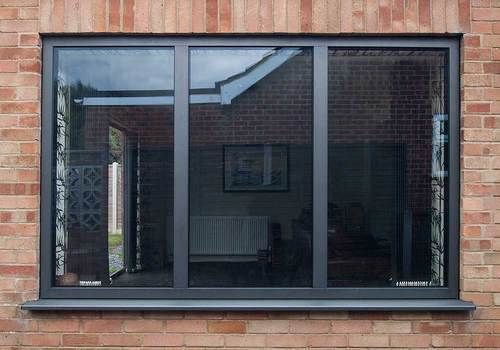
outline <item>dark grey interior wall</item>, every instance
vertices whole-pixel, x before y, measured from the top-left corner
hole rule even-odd
[[[192,216],[198,216],[223,215],[246,216],[261,215],[270,216],[270,223],[280,223],[283,239],[291,238],[293,234],[292,221],[299,219],[302,211],[309,209],[312,205],[310,201],[312,194],[310,169],[312,160],[310,146],[294,145],[289,146],[288,176],[289,190],[284,192],[224,192],[223,187],[223,145],[217,145],[200,149],[191,149],[190,154],[191,174],[196,174],[190,178],[190,207]]]

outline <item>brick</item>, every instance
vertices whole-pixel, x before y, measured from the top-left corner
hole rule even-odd
[[[248,332],[251,333],[288,333],[290,324],[288,320],[249,320],[248,323]]]
[[[162,1],[149,1],[149,31],[155,33],[164,33],[164,11],[163,7],[164,5]],[[204,10],[203,8],[200,14],[199,8],[193,6],[193,23],[197,23],[196,29],[193,25],[193,31],[204,32]],[[200,3],[205,0],[197,0],[192,3]]]
[[[433,0],[432,3],[431,13],[432,31],[435,33],[442,33],[446,31],[446,7],[445,0]]]
[[[30,7],[37,6],[39,0],[0,0],[0,6],[4,6],[7,7],[11,6],[22,7]]]
[[[165,31],[171,33],[173,33],[177,31],[177,10],[176,1],[174,0],[165,0],[164,4],[165,6],[165,12],[164,16],[165,20]]]
[[[0,18],[1,20],[8,19],[17,19],[19,14],[19,12],[18,8],[0,8]]]
[[[95,346],[99,345],[99,338],[97,335],[79,334],[64,334],[62,337],[62,345],[67,346],[76,346],[80,347],[89,346]]]
[[[224,345],[224,337],[220,335],[215,335],[193,334],[186,334],[184,337],[184,342],[186,346],[197,347],[203,347],[208,345],[211,347],[215,347],[219,346],[220,347]]]
[[[38,60],[23,60],[19,62],[19,71],[21,72],[25,72],[40,73],[41,69],[40,61]]]
[[[471,224],[485,224],[491,222],[491,214],[488,212],[466,212],[462,215],[464,223]]]
[[[228,32],[232,31],[232,20],[231,1],[229,0],[219,0],[219,31],[222,32]]]
[[[469,32],[471,27],[470,24],[470,15],[471,17],[470,8],[470,0],[458,0],[458,18],[460,30],[463,32]]]
[[[190,333],[203,332],[207,332],[207,321],[203,320],[166,320],[166,331],[169,332]]]
[[[345,333],[349,334],[354,333],[372,333],[372,322],[368,321],[358,320],[360,321],[352,320],[341,320],[337,321],[332,321],[332,333]]]
[[[20,45],[23,46],[39,46],[39,35],[37,34],[21,34],[19,40]]]
[[[418,322],[414,323],[413,328],[414,331],[420,333],[449,333],[451,329],[451,326],[449,322],[443,321],[442,322],[438,321],[425,321],[423,322]]]
[[[478,336],[474,336],[472,339],[472,346],[476,347],[493,348],[500,348],[500,335],[482,335]]]
[[[466,111],[472,113],[489,113],[490,111],[490,103],[467,103],[466,106]]]
[[[340,32],[340,0],[329,0],[331,1],[327,1],[327,31],[330,33],[336,33]]]
[[[121,332],[122,330],[123,320],[112,320],[109,319],[105,320],[84,320],[82,326],[83,331],[86,333],[106,333]]]
[[[128,320],[124,321],[123,328],[125,332],[130,332],[139,333],[143,332],[147,333],[154,332],[159,332],[163,330],[163,322],[159,320],[147,320],[141,319],[139,320]]]
[[[490,8],[486,9],[480,8],[476,8],[478,9],[472,9],[472,20],[487,21],[491,21],[498,20],[499,17],[500,19],[500,8],[496,9],[497,8]]]
[[[480,36],[478,35],[469,35],[469,34],[464,36],[463,42],[466,47],[479,47],[481,43],[480,40]]]
[[[471,344],[471,337],[468,335],[432,335],[432,346],[437,347],[447,347],[460,348],[469,347]]]
[[[347,347],[347,335],[339,335],[325,334],[323,335],[312,335],[307,338],[307,345],[311,347],[331,348],[342,347]]]
[[[422,32],[430,32],[432,31],[431,24],[431,1],[429,0],[420,0],[418,3],[418,11],[419,27],[419,31]]]
[[[351,347],[389,347],[389,335],[381,335],[359,334],[355,335],[351,334],[348,337],[348,345]]]
[[[134,30],[137,32],[148,32],[149,28],[149,23],[148,19],[149,13],[149,0],[135,0],[134,23]],[[187,2],[181,2],[181,4],[185,4]],[[183,27],[182,29],[187,29]]]
[[[36,322],[32,320],[14,319],[0,319],[0,332],[31,332],[36,331]],[[15,315],[10,316],[14,317]]]
[[[331,325],[329,321],[315,320],[291,320],[290,323],[290,333],[329,333]]]
[[[296,33],[300,32],[301,21],[300,18],[300,0],[288,0],[286,8],[287,28],[287,33]],[[247,0],[247,7],[249,6],[248,4],[251,3],[257,4],[257,2],[248,2]],[[247,23],[249,20],[247,16]]]
[[[22,19],[35,19],[35,20],[39,18],[39,9],[35,7],[32,7],[28,8],[20,8],[19,11],[19,18]]]
[[[154,347],[163,347],[167,346],[171,347],[176,346],[182,346],[184,341],[183,336],[179,334],[144,334],[143,339],[143,346]]]
[[[273,4],[272,0],[261,0],[260,3],[260,31],[266,33],[272,32],[273,28]]]
[[[418,1],[416,0],[405,0],[405,16],[406,32],[416,32],[419,30],[418,19],[419,10],[418,7]]]
[[[49,0],[42,0],[41,2],[40,0],[39,22],[39,28],[40,32],[49,32],[51,28],[52,6],[52,2]]]
[[[410,322],[400,322],[402,321],[397,322],[375,321],[373,324],[373,332],[376,333],[411,333],[412,327]]]
[[[307,345],[307,337],[303,335],[295,334],[268,334],[266,340],[266,347],[304,347]]]
[[[17,61],[11,60],[4,60],[0,61],[0,72],[4,72],[11,73],[17,72],[18,68],[18,64]]]
[[[364,14],[364,4],[363,0],[353,0],[352,3],[352,21],[353,31],[356,32],[363,32],[365,31]]]
[[[431,336],[422,334],[407,334],[403,335],[392,335],[390,338],[390,343],[391,347],[403,347],[422,348],[426,348],[430,347],[431,343]]]
[[[108,17],[108,26],[107,26],[109,31],[114,32],[120,31],[120,1],[118,0],[109,0],[108,3],[109,12]]]
[[[484,73],[491,74],[489,73],[495,74],[499,74],[500,72],[500,62],[494,62],[496,63],[490,62],[492,63],[486,63],[483,65],[484,71]]]
[[[302,32],[311,32],[312,30],[312,19],[313,21],[312,14],[313,16],[312,9],[312,0],[301,0],[300,7],[300,23],[301,23],[300,27]]]
[[[80,12],[79,5],[80,5],[78,0],[65,0],[65,8],[64,15],[65,13],[64,22],[64,32],[79,32],[79,22]]]
[[[492,264],[495,265],[499,265],[500,263],[500,252],[496,253],[485,253],[483,257],[484,261],[484,263],[488,265]]]
[[[122,21],[123,31],[126,32],[132,32],[134,28],[134,0],[123,0],[122,11],[123,12],[122,17]]]
[[[208,321],[208,332],[211,333],[246,333],[246,325],[244,321],[239,321],[233,320],[235,321]]]
[[[115,334],[99,334],[99,344],[106,346],[137,346],[141,345],[142,341],[142,337],[139,335],[125,334],[121,334],[118,336]]]
[[[266,343],[266,339],[265,335],[248,334],[246,335],[228,335],[224,337],[225,341],[225,345],[230,347],[249,348],[264,347]]]
[[[312,31],[316,33],[323,33],[327,31],[327,0],[313,0],[312,5]]]
[[[193,32],[198,33],[203,33],[206,31],[205,28],[205,9],[206,7],[205,0],[193,0],[192,10],[193,24]],[[244,32],[244,30],[241,31]]]
[[[278,33],[284,33],[287,31],[287,27],[286,6],[287,8],[286,0],[285,1],[281,0],[273,0],[273,32]],[[234,15],[236,18],[236,11]]]
[[[216,0],[206,0],[206,28],[207,32],[212,33],[213,33],[217,32],[218,26],[218,1]],[[251,2],[249,3],[254,3],[255,5],[255,2]],[[256,31],[256,29],[253,30]]]
[[[33,346],[58,346],[61,341],[61,336],[57,334],[49,334],[29,333],[25,333],[20,336],[19,343],[20,345]]]
[[[40,53],[39,49],[35,48],[18,48],[2,47],[4,48],[0,48],[0,60],[8,60],[25,59],[29,59],[38,58]]]
[[[393,0],[392,5],[392,28],[393,32],[404,32],[405,30],[404,25],[404,21],[405,1],[403,0]]]
[[[28,265],[0,265],[0,275],[4,276],[33,277],[36,275],[36,269],[34,266]]]

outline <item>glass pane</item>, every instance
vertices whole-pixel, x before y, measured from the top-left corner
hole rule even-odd
[[[441,51],[342,49],[329,51],[329,100],[328,121],[329,125],[328,232],[328,282],[331,287],[411,287],[444,286],[446,279],[446,251],[448,210],[446,204],[448,193],[448,119],[446,89],[446,53]]]
[[[294,287],[311,285],[312,189],[312,52],[307,48],[197,48],[190,51],[190,187],[189,285],[198,287]]]
[[[105,49],[95,48],[77,49],[56,49],[56,63],[54,79],[56,120],[54,141],[56,153],[54,178],[55,234],[55,284],[61,286],[170,286],[172,282],[173,202],[173,49]]]

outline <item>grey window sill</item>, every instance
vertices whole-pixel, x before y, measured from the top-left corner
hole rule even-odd
[[[181,299],[171,300],[135,299],[40,299],[39,300],[29,301],[21,305],[22,309],[35,311],[54,310],[133,310],[139,311],[156,310],[179,310],[238,311],[266,310],[271,311],[313,310],[366,311],[470,311],[476,309],[472,303],[455,299],[403,299],[365,300],[345,299],[341,300],[295,299],[271,300],[267,299],[249,300],[233,300]]]

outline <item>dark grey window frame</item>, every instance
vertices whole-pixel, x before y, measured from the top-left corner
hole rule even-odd
[[[87,305],[87,309],[103,309],[101,299],[114,299],[117,308],[137,308],[148,309],[148,299],[150,308],[183,309],[230,309],[232,304],[234,309],[409,309],[470,309],[474,305],[461,302],[446,308],[445,302],[458,301],[459,259],[459,107],[459,36],[439,37],[342,37],[320,36],[199,36],[143,37],[131,36],[109,37],[45,36],[43,41],[41,198],[40,279],[40,300],[23,305],[29,309],[58,308],[79,308],[72,301],[79,305]],[[313,47],[313,118],[314,148],[313,165],[313,282],[311,288],[188,288],[188,251],[189,189],[188,185],[189,159],[189,86],[188,82],[189,64],[189,47],[209,47],[278,46]],[[55,287],[53,281],[54,245],[53,214],[52,210],[54,153],[53,148],[54,121],[53,58],[54,49],[67,47],[172,47],[175,51],[174,156],[175,161],[174,182],[174,275],[172,288],[102,287]],[[447,274],[446,287],[418,288],[327,288],[327,192],[323,190],[327,185],[328,105],[327,90],[328,48],[348,48],[383,48],[442,49],[448,53],[448,109],[450,117],[449,134],[449,204]],[[414,306],[411,302],[404,308],[406,300],[418,301]],[[132,303],[123,299],[134,299],[136,304]]]

